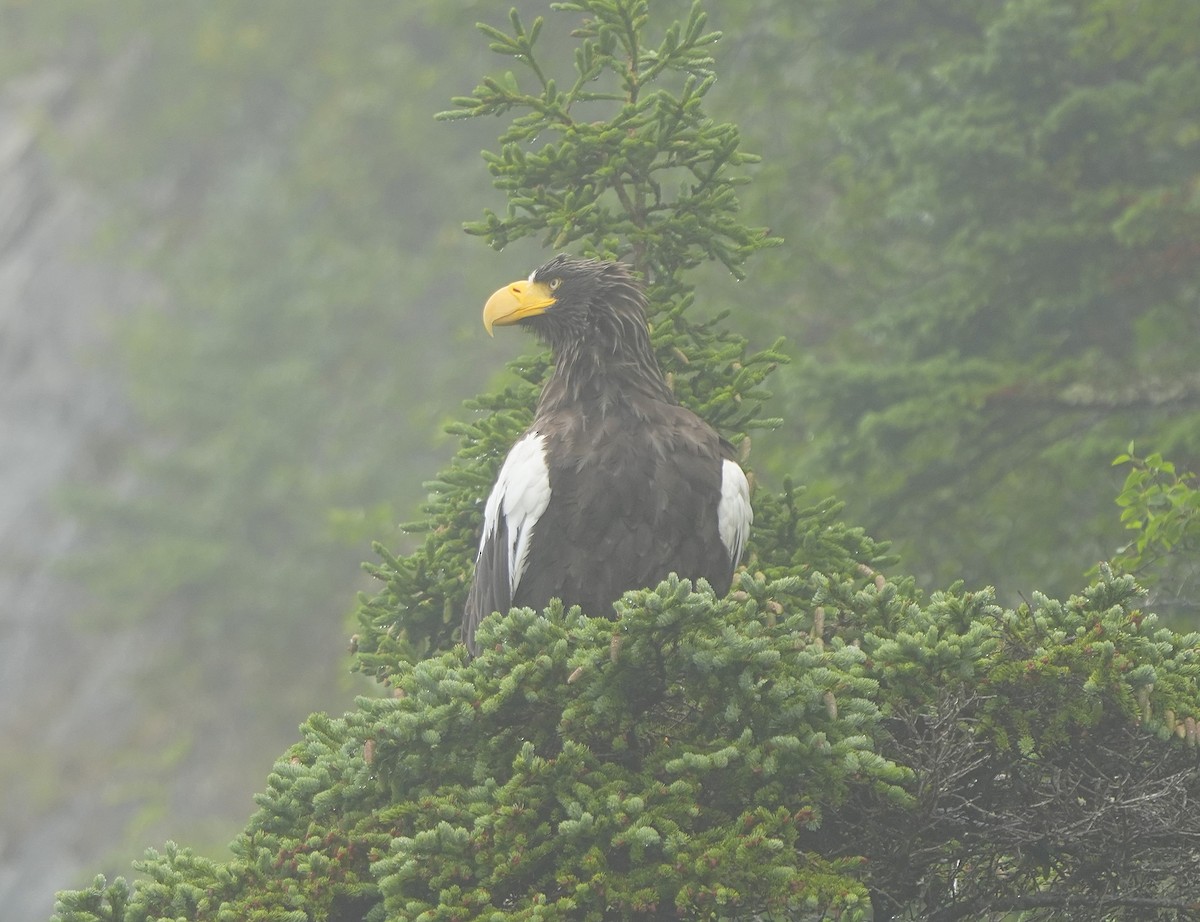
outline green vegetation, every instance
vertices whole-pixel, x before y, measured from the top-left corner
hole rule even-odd
[[[120,348],[95,358],[125,378],[133,423],[86,460],[111,478],[70,487],[65,506],[84,522],[84,548],[71,569],[89,592],[74,620],[81,632],[135,632],[144,657],[129,666],[137,689],[129,734],[112,733],[112,751],[89,751],[83,784],[100,788],[113,776],[133,819],[121,835],[125,852],[169,833],[205,841],[208,851],[223,850],[263,774],[312,710],[349,707],[355,690],[344,658],[355,591],[370,585],[360,568],[373,540],[407,541],[395,528],[425,496],[422,483],[450,451],[433,437],[450,405],[486,382],[490,366],[471,360],[466,331],[478,329],[472,305],[498,272],[472,255],[452,202],[486,194],[475,155],[492,130],[435,131],[429,114],[445,102],[448,62],[468,58],[474,35],[445,25],[457,19],[442,3],[422,1],[358,11],[309,4],[300,16],[292,4],[65,4],[4,4],[5,50],[53,75],[83,71],[70,103],[93,115],[56,133],[49,118],[43,132],[61,170],[99,198],[108,223],[87,260],[107,261],[146,274],[152,295],[110,311]],[[55,781],[69,791],[81,783],[68,767]],[[74,763],[51,750],[46,761]]]
[[[1173,463],[1154,452],[1144,458],[1135,457],[1132,443],[1128,451],[1114,459],[1114,465],[1129,465],[1130,469],[1116,503],[1121,507],[1120,521],[1135,535],[1111,560],[1112,566],[1136,576],[1140,584],[1150,590],[1150,596],[1155,607],[1174,614],[1177,620],[1194,622],[1200,603],[1196,582],[1198,571],[1196,554],[1200,543],[1200,492],[1195,485],[1196,475],[1190,472],[1178,473]]]
[[[460,449],[431,487],[414,552],[382,555],[382,591],[359,606],[356,667],[389,689],[338,718],[316,713],[275,769],[229,859],[217,861],[172,845],[137,862],[139,882],[106,881],[59,895],[59,922],[141,922],[148,919],[287,920],[673,918],[906,919],[1195,919],[1189,891],[1200,849],[1196,755],[1200,709],[1200,636],[1159,628],[1132,578],[1101,567],[1093,584],[1064,602],[1039,594],[1014,607],[961,583],[926,595],[912,578],[888,578],[897,564],[886,548],[842,521],[837,503],[759,484],[750,560],[727,600],[675,579],[625,595],[615,622],[556,606],[484,622],[485,653],[471,662],[452,638],[473,554],[480,505],[503,451],[528,418],[545,357],[517,359],[505,388],[468,403],[469,416],[450,425]],[[812,5],[812,35],[836,28],[827,92],[848,92],[853,74],[865,89],[845,113],[844,150],[829,162],[839,203],[823,216],[835,246],[856,222],[865,240],[838,255],[860,272],[848,280],[844,360],[803,369],[787,390],[824,423],[812,453],[775,448],[770,463],[862,477],[852,493],[859,504],[917,471],[944,488],[920,523],[944,523],[943,539],[990,530],[978,519],[966,530],[950,498],[977,476],[1003,482],[1013,432],[994,431],[989,400],[1061,400],[1075,374],[1094,408],[1117,402],[1117,389],[1100,376],[1102,332],[1067,318],[1093,315],[1111,294],[1074,249],[1095,230],[1097,202],[1062,185],[1093,167],[1078,149],[1053,171],[1004,125],[1045,133],[1069,114],[1057,88],[1076,79],[1111,89],[1090,57],[1118,12],[1025,1],[887,22],[893,56],[880,60],[868,4]],[[748,432],[778,425],[763,415],[764,383],[782,359],[777,348],[754,350],[733,313],[696,321],[694,291],[705,261],[734,272],[772,237],[741,222],[734,190],[749,163],[737,127],[711,120],[715,39],[699,6],[661,22],[642,0],[590,0],[553,5],[575,27],[576,53],[560,72],[540,56],[541,22],[514,14],[507,30],[484,28],[493,48],[515,68],[456,101],[455,114],[511,119],[486,163],[509,204],[467,227],[497,247],[525,238],[631,261],[651,283],[655,346],[680,396],[749,450]],[[1159,456],[1138,459],[1121,501],[1143,538],[1138,554],[1194,539],[1194,493]],[[1028,410],[1029,439],[1045,466],[1082,442],[1102,446],[1102,426],[1084,440],[1057,413]],[[1185,279],[1155,277],[1157,314],[1184,322]],[[1023,90],[1044,69],[1039,99],[1056,117],[1026,125]],[[1166,56],[1180,49],[1139,32],[1106,47]],[[1119,239],[1101,238],[1107,270],[1136,262]],[[1163,374],[1193,343],[1155,340]],[[1136,60],[1125,88],[1151,122],[1158,111],[1138,89]],[[1189,143],[1184,129],[1165,141],[1167,162]],[[1173,162],[1145,185],[1184,181]],[[1047,501],[1047,491],[1022,483],[1019,502]],[[1129,349],[1127,372],[1155,356]],[[1119,217],[1131,206],[1096,192]]]
[[[800,260],[756,277],[756,299],[780,306],[797,340],[799,365],[788,378],[786,453],[804,443],[797,467],[804,483],[843,498],[853,519],[894,542],[906,566],[928,589],[962,578],[971,586],[995,585],[1009,602],[1035,587],[1061,595],[1074,589],[1079,573],[1112,554],[1123,538],[1108,501],[1121,488],[1108,463],[1132,438],[1193,471],[1200,466],[1200,381],[1196,377],[1200,227],[1196,190],[1200,174],[1200,22],[1195,4],[1167,1],[1137,8],[1107,0],[932,3],[829,2],[774,5],[766,40],[754,29],[754,59],[765,58],[777,78],[764,81],[750,68],[736,90],[770,113],[777,130],[771,140],[754,140],[769,168],[747,195],[765,199],[766,221],[787,238]]]
[[[543,25],[537,19],[527,32],[514,10],[512,37],[486,26],[493,50],[526,65],[522,77],[537,84],[534,92],[522,91],[513,71],[502,80],[488,79],[441,118],[477,117],[516,111],[498,151],[483,154],[497,187],[506,191],[510,203],[504,218],[491,211],[466,228],[498,248],[529,234],[560,247],[577,242],[583,255],[628,261],[647,281],[654,346],[678,397],[749,452],[748,431],[779,424],[761,416],[764,380],[784,357],[775,350],[748,353],[747,340],[721,326],[724,315],[708,322],[694,322],[688,314],[695,293],[682,274],[707,258],[719,260],[735,273],[754,250],[780,242],[738,222],[734,186],[745,180],[733,170],[757,159],[741,151],[737,127],[710,121],[701,105],[715,78],[707,48],[715,41],[697,7],[685,26],[672,26],[656,46],[642,48],[646,15],[640,4],[632,22],[625,7],[600,4],[575,58],[576,76],[566,91],[545,75],[531,47]],[[529,423],[549,356],[525,356],[510,364],[521,384],[469,402],[468,409],[490,415],[449,427],[462,441],[456,463],[429,486],[435,495],[424,522],[412,523],[407,531],[427,534],[422,550],[403,561],[385,553],[385,566],[373,572],[388,583],[387,592],[363,607],[358,663],[376,678],[386,678],[401,660],[453,643],[466,593],[486,495],[508,448]],[[671,77],[679,87],[659,85]]]

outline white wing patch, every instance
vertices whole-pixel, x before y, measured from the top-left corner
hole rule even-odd
[[[727,458],[722,465],[721,496],[717,510],[719,535],[731,558],[732,563],[736,568],[746,544],[753,515],[749,498],[749,483],[740,466]]]
[[[480,545],[480,554],[490,538],[495,535],[500,517],[504,518],[508,537],[507,554],[510,596],[514,594],[528,563],[528,556],[534,528],[547,507],[550,497],[549,473],[545,455],[545,438],[536,432],[530,432],[515,444],[504,461],[485,508],[483,533]]]

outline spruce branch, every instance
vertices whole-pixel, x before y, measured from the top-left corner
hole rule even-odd
[[[498,188],[509,197],[505,215],[485,210],[484,219],[465,226],[497,249],[525,236],[540,234],[545,244],[557,249],[579,242],[585,254],[630,261],[651,283],[662,282],[666,291],[675,291],[681,272],[714,258],[739,278],[746,258],[754,251],[780,242],[763,229],[746,227],[737,220],[738,203],[733,189],[746,180],[732,171],[758,159],[740,150],[740,135],[733,124],[714,123],[703,110],[703,100],[715,80],[707,48],[720,39],[720,32],[705,31],[706,16],[696,3],[685,25],[674,21],[655,44],[644,40],[649,27],[647,3],[634,0],[592,0],[552,5],[555,10],[586,14],[583,26],[572,33],[582,41],[574,56],[574,75],[565,94],[543,70],[534,47],[541,20],[527,31],[514,14],[511,33],[481,25],[493,51],[513,58],[535,74],[541,93],[523,93],[514,74],[485,78],[472,96],[454,98],[455,109],[438,115],[439,119],[518,113],[500,139],[500,149],[483,154]],[[577,118],[575,110],[581,105],[608,107],[602,120]],[[679,75],[673,86],[662,82],[671,74]]]

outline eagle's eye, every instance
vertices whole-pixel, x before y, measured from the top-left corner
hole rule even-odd
[[[549,289],[552,291],[556,290],[561,284],[562,279],[557,277],[550,280],[549,285]]]

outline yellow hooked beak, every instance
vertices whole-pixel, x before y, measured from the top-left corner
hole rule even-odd
[[[492,294],[485,304],[483,312],[483,323],[489,335],[493,335],[493,325],[512,325],[527,317],[537,316],[557,302],[549,287],[545,282],[532,282],[521,280],[503,287]]]

